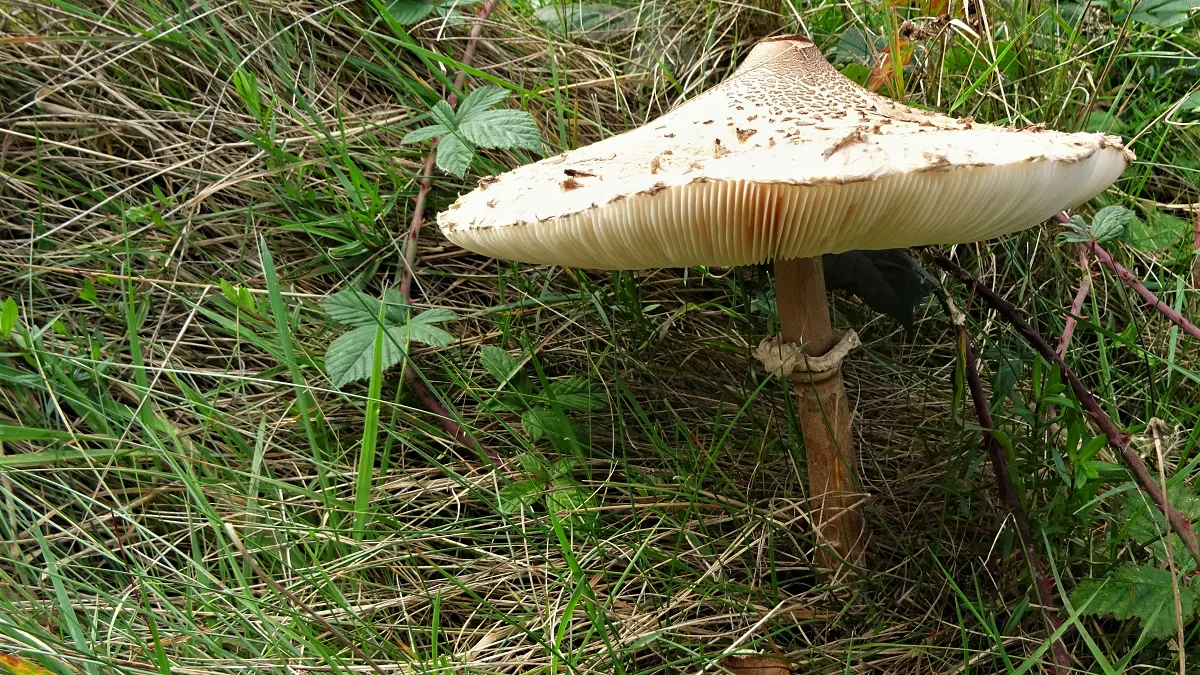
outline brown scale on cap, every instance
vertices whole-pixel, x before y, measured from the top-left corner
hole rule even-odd
[[[504,259],[609,269],[696,265],[734,265],[862,248],[885,248],[982,240],[1034,225],[1060,210],[1086,201],[1113,182],[1132,158],[1119,139],[1098,134],[1028,133],[917,109],[867,91],[838,72],[807,39],[790,36],[761,41],[728,79],[647,125],[562,155],[514,169],[465,196],[437,219],[446,237],[467,248]],[[563,185],[563,161],[573,168],[575,184]],[[760,133],[765,143],[745,142]],[[578,180],[589,173],[604,180]]]

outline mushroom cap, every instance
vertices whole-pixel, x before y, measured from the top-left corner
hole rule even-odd
[[[636,269],[695,265],[730,266],[861,249],[878,249],[981,241],[1027,228],[1091,199],[1112,184],[1135,157],[1118,137],[1096,133],[1059,133],[1038,126],[1020,130],[953,118],[913,108],[865,90],[832,67],[812,42],[797,35],[760,41],[730,78],[644,126],[486,179],[437,217],[445,238],[467,249],[500,259],[598,269]]]

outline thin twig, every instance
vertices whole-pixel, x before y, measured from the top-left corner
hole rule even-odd
[[[1178,586],[1178,575],[1174,558],[1172,536],[1164,536],[1169,569],[1172,581],[1172,586],[1177,633],[1177,648],[1179,660],[1179,675],[1186,675],[1186,661],[1184,647],[1184,632],[1182,608],[1180,594]],[[1147,426],[1153,439],[1158,461],[1158,470],[1160,483],[1164,492],[1168,489],[1165,465],[1166,461],[1163,440],[1166,423],[1159,419],[1153,417]]]
[[[966,378],[982,434],[982,443],[990,456],[1000,498],[1016,525],[1023,549],[1050,634],[1058,630],[1063,621],[1056,604],[1053,584],[1045,572],[1032,536],[1026,515],[1016,493],[1009,471],[1007,453],[993,434],[994,422],[980,379],[976,356],[966,331],[966,318],[956,306],[948,292],[943,292],[943,305],[955,330],[964,362]],[[1053,648],[1056,675],[1064,675],[1070,670],[1071,656],[1060,636],[1054,641]]]
[[[1138,294],[1147,304],[1195,339],[1200,340],[1200,327],[1198,327],[1177,311],[1162,301],[1151,291],[1144,286],[1130,271],[1114,260],[1110,254],[1097,242],[1088,242],[1083,245],[1103,264],[1113,271],[1124,283]]]
[[[1158,298],[1153,292],[1148,289],[1126,268],[1119,263],[1097,242],[1086,242],[1081,244],[1083,248],[1091,253],[1146,302],[1147,306],[1156,310],[1177,326],[1194,338],[1200,341],[1200,329],[1185,317]],[[1065,213],[1061,212],[1052,217],[1057,223],[1068,223],[1069,219]],[[1200,216],[1197,218],[1196,247],[1200,250]]]
[[[261,567],[256,558],[244,545],[232,524],[225,523],[224,528],[234,546],[261,580],[289,601],[299,607],[308,614],[326,630],[331,633],[374,671],[380,675],[385,675],[384,671],[357,645],[336,627],[297,596],[285,588],[276,581]]]
[[[1078,321],[1078,317],[1082,315],[1082,307],[1090,291],[1092,279],[1089,259],[1086,249],[1079,247],[1079,263],[1082,273],[1080,284],[1064,323],[1064,329],[1057,346],[1056,351],[1060,358],[1064,356]]]
[[[411,289],[418,239],[424,223],[424,211],[428,195],[431,190],[438,140],[434,138],[430,150],[422,166],[422,176],[406,241],[404,265],[399,290],[404,297],[411,302]],[[471,29],[463,57],[460,62],[464,66],[469,66],[473,59],[485,21],[500,0],[488,0],[481,8]],[[452,109],[457,104],[457,91],[462,89],[466,75],[465,70],[459,70],[454,81],[454,89],[444,98]]]
[[[404,250],[404,260],[399,290],[407,303],[412,304],[411,288],[416,260],[417,245],[424,222],[424,213],[428,195],[431,191],[438,139],[434,139],[428,155],[422,165],[422,175]],[[439,425],[452,439],[466,447],[479,451],[483,450],[481,446],[456,420],[425,383],[412,369],[408,369],[406,379],[414,394],[428,412],[435,416]],[[464,66],[469,66],[473,59],[485,21],[500,0],[487,0],[477,14],[460,63]],[[466,75],[465,70],[459,70],[454,81],[454,89],[444,98],[453,109],[457,101],[457,91],[462,89]],[[494,462],[498,459],[488,454]]]
[[[1120,431],[1073,370],[1068,367],[1052,346],[1021,317],[1020,310],[997,294],[991,287],[979,280],[955,262],[935,251],[929,249],[928,254],[938,265],[968,285],[994,308],[1049,362],[1059,366],[1064,377],[1071,386],[1082,408],[1107,438],[1109,444],[1120,452],[1135,481],[1165,515],[1171,529],[1177,533],[1194,559],[1200,562],[1200,544],[1190,522],[1168,501],[1167,497],[1150,474],[1145,464],[1132,445],[1129,435]]]

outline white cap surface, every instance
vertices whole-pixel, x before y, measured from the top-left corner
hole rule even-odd
[[[470,250],[500,259],[599,269],[634,269],[696,265],[729,266],[860,249],[877,249],[980,241],[1037,225],[1061,210],[1083,204],[1112,184],[1134,158],[1118,137],[1095,133],[1068,134],[1040,129],[1017,130],[952,118],[912,108],[866,91],[834,69],[811,42],[795,35],[761,41],[729,79],[641,128],[486,179],[437,217],[446,238]]]

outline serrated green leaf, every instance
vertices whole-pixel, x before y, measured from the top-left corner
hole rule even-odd
[[[480,356],[482,364],[489,374],[502,385],[506,383],[520,371],[520,361],[498,346],[486,345],[481,348]]]
[[[1169,248],[1186,235],[1191,233],[1191,223],[1158,211],[1149,211],[1145,220],[1135,218],[1129,225],[1127,241],[1134,247],[1147,252],[1156,252]]]
[[[536,503],[544,486],[541,482],[530,480],[524,480],[504,486],[499,492],[499,511],[504,514],[515,514]]]
[[[1129,8],[1133,5],[1132,20],[1155,26],[1165,27],[1172,26],[1187,20],[1190,13],[1200,8],[1200,0],[1121,0],[1121,10],[1114,14],[1114,20],[1119,23],[1124,21],[1129,14]]]
[[[382,298],[382,302],[386,305],[385,310],[385,316],[389,322],[396,324],[401,324],[406,322],[407,312],[410,306],[402,294],[396,289],[392,288],[388,288],[383,291]]]
[[[1057,238],[1057,243],[1061,245],[1073,243],[1087,243],[1092,241],[1091,235],[1083,231],[1071,230],[1067,230],[1060,233]]]
[[[551,382],[546,386],[546,393],[553,396],[556,401],[564,408],[584,412],[599,410],[606,406],[606,396],[603,391],[594,387],[586,378],[578,377],[571,377],[563,380]]]
[[[1093,219],[1090,231],[1092,238],[1099,243],[1104,243],[1122,238],[1125,234],[1127,228],[1134,218],[1134,213],[1124,207],[1117,205],[1112,205],[1099,210]]]
[[[426,17],[434,8],[434,4],[428,0],[390,0],[383,8],[397,23],[404,25],[412,24]]]
[[[1134,490],[1127,493],[1123,506],[1123,516],[1127,524],[1129,534],[1138,544],[1148,547],[1159,560],[1165,562],[1167,558],[1164,536],[1168,529],[1162,513],[1153,503],[1148,501],[1139,491]],[[1200,497],[1193,487],[1183,483],[1168,486],[1167,493],[1169,501],[1190,521],[1200,520]],[[1181,570],[1188,571],[1196,569],[1196,562],[1188,556],[1179,554],[1185,549],[1179,536],[1172,533],[1172,549],[1176,554],[1176,563]]]
[[[0,311],[0,337],[7,339],[16,325],[18,316],[18,309],[14,299],[9,297],[3,302],[3,307]]]
[[[859,297],[874,310],[891,317],[911,331],[913,324],[913,311],[930,293],[932,286],[918,268],[917,263],[902,249],[881,250],[854,250],[836,254],[825,254],[822,259],[827,290],[841,290]]]
[[[548,511],[559,514],[566,513],[569,522],[576,527],[582,526],[589,527],[595,524],[597,514],[589,510],[597,506],[594,496],[576,482],[568,470],[564,472],[561,468],[552,474],[550,491],[546,493],[546,506]]]
[[[567,437],[570,422],[561,415],[548,408],[539,406],[526,411],[522,416],[522,425],[532,440],[536,441],[547,438],[553,442],[557,442]]]
[[[468,140],[481,147],[510,149],[521,148],[536,151],[541,149],[540,132],[532,116],[524,111],[508,109],[479,111],[469,119],[462,122],[459,128],[460,133]]]
[[[428,126],[415,129],[409,132],[403,137],[402,142],[406,144],[421,142],[450,133],[450,130],[439,123]]]
[[[327,297],[321,300],[320,304],[334,321],[347,326],[363,326],[376,324],[380,309],[380,301],[369,295],[353,289],[345,289]]]
[[[364,325],[350,331],[336,339],[327,350],[325,357],[325,368],[335,388],[339,389],[347,383],[367,378],[371,374],[377,325]],[[404,358],[407,335],[405,326],[389,326],[384,329],[381,359],[381,368],[385,370],[397,364]]]
[[[443,308],[434,308],[422,312],[412,317],[409,321],[410,324],[414,323],[427,324],[439,323],[453,320],[457,318],[457,314],[451,310]]]
[[[519,455],[518,460],[521,465],[522,469],[532,476],[543,482],[550,480],[550,471],[548,463],[541,455],[535,452],[527,452]]]
[[[443,100],[438,100],[432,107],[429,114],[434,122],[444,127],[448,130],[452,130],[458,127],[458,117],[447,101]]]
[[[442,137],[437,146],[436,161],[439,168],[445,172],[461,178],[469,167],[474,155],[474,150],[465,143],[456,135],[447,135]]]
[[[79,294],[80,299],[93,303],[98,303],[98,298],[94,282],[89,278],[85,278]]]
[[[438,347],[444,347],[448,346],[454,342],[454,338],[452,334],[441,328],[432,325],[410,322],[407,326],[409,338],[414,341]]]
[[[1149,565],[1145,566],[1121,565],[1103,579],[1090,579],[1080,582],[1071,595],[1071,603],[1078,607],[1087,606],[1083,613],[1098,615],[1112,615],[1119,620],[1138,619],[1147,637],[1159,638],[1173,636],[1177,630],[1173,587],[1178,586],[1184,624],[1189,624],[1195,614],[1195,596],[1192,588],[1181,582],[1174,583],[1169,571]]]
[[[457,117],[461,120],[469,120],[473,115],[491,108],[500,103],[510,95],[509,91],[500,87],[488,85],[479,87],[472,91],[459,105],[457,111]]]

